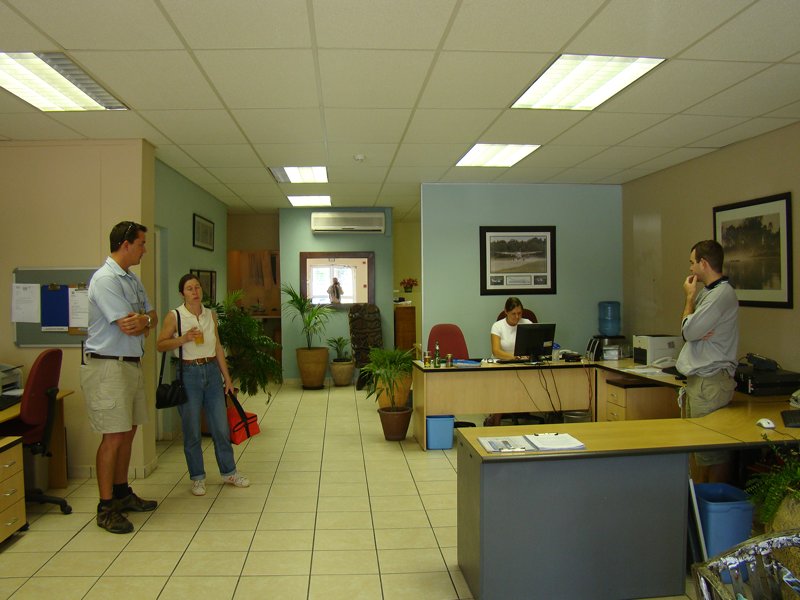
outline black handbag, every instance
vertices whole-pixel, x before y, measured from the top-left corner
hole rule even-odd
[[[178,406],[188,401],[182,379],[183,372],[182,345],[179,348],[179,366],[178,377],[170,383],[163,383],[163,377],[167,352],[162,353],[162,358],[159,378],[159,382],[156,392],[156,409],[164,409]],[[177,321],[178,335],[181,336],[181,325],[180,316],[177,310],[175,312]]]

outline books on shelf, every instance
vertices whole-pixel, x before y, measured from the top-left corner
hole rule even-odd
[[[586,446],[573,436],[567,433],[540,433],[538,434],[528,434],[524,436],[530,443],[534,445],[536,449],[541,451],[550,450],[561,450],[582,449]]]

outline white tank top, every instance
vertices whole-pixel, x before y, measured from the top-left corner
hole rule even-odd
[[[204,339],[203,344],[197,344],[193,342],[188,342],[182,346],[184,360],[192,360],[202,358],[214,357],[216,354],[216,337],[213,316],[211,310],[204,306],[201,313],[198,318],[192,313],[182,304],[177,309],[181,318],[181,332],[185,333],[194,327],[198,327],[202,330]],[[179,356],[179,352],[177,348],[174,350],[175,356]],[[177,328],[174,337],[178,337]]]

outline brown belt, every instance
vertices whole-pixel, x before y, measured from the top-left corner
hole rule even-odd
[[[215,357],[209,357],[194,359],[188,359],[190,360],[185,359],[181,362],[186,365],[203,365],[213,361],[217,358]]]

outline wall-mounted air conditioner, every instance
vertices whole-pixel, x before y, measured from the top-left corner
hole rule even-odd
[[[385,212],[311,212],[311,230],[316,233],[385,233]]]

